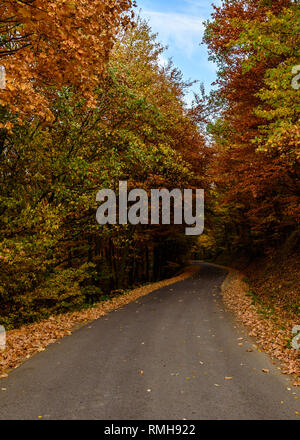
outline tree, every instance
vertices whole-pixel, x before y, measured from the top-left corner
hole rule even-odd
[[[162,49],[145,22],[138,20],[136,26],[119,35],[110,57],[105,76],[99,81],[95,90],[96,108],[88,107],[79,87],[69,86],[54,89],[50,109],[55,118],[46,125],[38,115],[25,119],[22,125],[15,124],[7,135],[1,155],[0,176],[0,316],[3,323],[9,327],[95,302],[105,295],[115,294],[129,287],[168,276],[179,270],[191,247],[191,239],[184,236],[184,227],[116,225],[99,226],[96,221],[96,194],[102,188],[118,189],[120,180],[127,180],[129,189],[137,188],[193,188],[197,181],[194,170],[202,168],[205,155],[204,141],[193,118],[183,104],[183,94],[186,86],[179,73],[170,65],[167,70],[159,66],[159,55]],[[190,163],[188,151],[193,152]]]
[[[295,2],[283,0],[269,2],[256,0],[238,2],[231,0],[226,0],[220,8],[216,8],[211,22],[207,23],[205,40],[209,47],[212,58],[219,64],[218,89],[212,94],[209,105],[216,103],[216,120],[209,127],[214,146],[214,156],[211,167],[211,178],[214,182],[215,204],[215,212],[220,212],[218,205],[222,204],[226,211],[221,210],[226,228],[222,233],[227,246],[232,252],[239,247],[261,253],[267,247],[275,245],[297,227],[299,219],[299,93],[291,87],[292,69],[299,59],[299,6]]]
[[[6,90],[0,92],[0,105],[8,107],[12,113],[17,115],[20,121],[24,115],[35,114],[48,121],[53,118],[50,108],[56,86],[77,86],[85,98],[89,106],[95,105],[94,89],[103,73],[116,36],[122,26],[127,26],[130,20],[129,12],[133,2],[129,0],[96,0],[92,1],[84,0],[2,0],[0,7],[0,61],[6,67],[7,85]]]

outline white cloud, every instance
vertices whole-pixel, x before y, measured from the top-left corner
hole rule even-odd
[[[159,40],[163,42],[166,45],[171,45],[177,49],[184,52],[187,57],[191,58],[196,50],[198,49],[202,39],[204,28],[202,18],[196,17],[189,15],[177,13],[168,13],[145,10],[141,12],[143,16],[150,19],[150,24],[154,32],[159,32]]]

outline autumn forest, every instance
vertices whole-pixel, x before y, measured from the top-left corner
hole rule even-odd
[[[248,278],[256,274],[256,291],[265,290],[266,273],[261,270],[269,267],[269,293],[275,287],[277,259],[283,261],[289,282],[294,286],[291,294],[287,286],[265,300],[276,302],[294,316],[299,316],[300,126],[300,91],[295,68],[300,62],[300,8],[297,2],[289,0],[224,0],[205,24],[203,43],[208,47],[211,61],[217,65],[218,77],[214,89],[208,94],[202,85],[190,106],[183,99],[191,85],[172,62],[162,65],[160,60],[165,49],[131,0],[23,0],[2,0],[0,6],[0,63],[6,70],[6,85],[0,92],[0,324],[11,329],[46,319],[50,316],[91,307],[95,304],[125,293],[130,289],[177,275],[191,258],[231,265],[250,264]],[[98,225],[95,216],[97,208],[96,195],[101,188],[116,190],[121,180],[127,181],[130,188],[144,188],[147,192],[154,188],[200,188],[205,190],[205,232],[199,237],[185,237],[183,225]]]

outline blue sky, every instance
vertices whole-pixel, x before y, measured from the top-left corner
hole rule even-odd
[[[206,46],[200,44],[202,39],[204,28],[203,21],[209,18],[212,11],[212,0],[137,0],[138,8],[142,9],[141,15],[149,20],[149,23],[155,33],[159,33],[158,40],[164,44],[170,46],[168,50],[165,54],[165,58],[172,57],[174,64],[182,71],[185,79],[199,80],[204,83],[206,91],[211,90],[211,83],[216,79],[216,67],[213,63],[208,61],[208,55]],[[186,102],[191,102],[192,94],[186,97]],[[199,84],[192,87],[195,91],[199,91]],[[220,0],[213,0],[215,4],[220,5]]]

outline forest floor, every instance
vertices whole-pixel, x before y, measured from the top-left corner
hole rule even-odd
[[[294,376],[296,385],[300,385],[300,351],[292,348],[292,341],[295,336],[292,331],[295,326],[300,325],[300,254],[295,252],[291,255],[283,257],[278,255],[254,261],[240,272],[233,270],[224,286],[223,295],[225,303],[247,327],[250,335],[255,337],[259,347],[273,357],[281,361],[283,368],[283,372]]]

